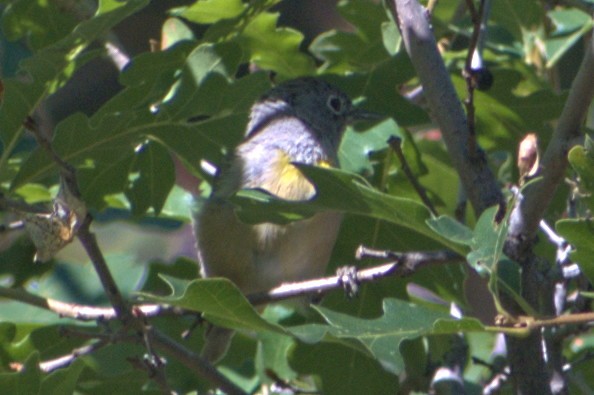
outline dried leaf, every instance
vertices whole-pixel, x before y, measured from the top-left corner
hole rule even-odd
[[[69,224],[53,213],[49,214],[39,214],[23,213],[22,216],[25,223],[25,228],[36,247],[37,251],[34,257],[34,262],[46,262],[51,259],[54,255],[66,245],[71,242],[74,236],[73,230]]]
[[[517,164],[519,172],[519,184],[522,185],[529,178],[535,175],[539,166],[539,159],[538,140],[536,134],[530,133],[525,136],[519,146]]]
[[[76,196],[71,191],[66,182],[62,179],[61,186],[57,197],[54,201],[53,212],[49,213],[22,213],[21,215],[25,223],[25,228],[32,240],[37,250],[33,260],[36,262],[46,262],[52,258],[56,253],[73,240],[79,228],[87,214],[87,210],[85,204]]]

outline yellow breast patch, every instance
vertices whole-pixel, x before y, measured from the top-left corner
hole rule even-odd
[[[269,179],[261,187],[284,199],[291,200],[306,200],[312,197],[315,193],[315,188],[301,172],[300,170],[291,163],[291,158],[285,153],[281,151],[277,151],[277,159],[274,163]],[[330,163],[326,161],[321,161],[316,164],[322,167],[331,167]]]

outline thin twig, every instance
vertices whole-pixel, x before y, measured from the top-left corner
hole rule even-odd
[[[114,308],[117,317],[127,322],[130,317],[130,312],[126,303],[120,292],[114,279],[109,270],[102,252],[98,245],[95,235],[90,231],[90,226],[92,219],[90,215],[86,215],[77,231],[77,235],[91,261],[110,302]],[[49,154],[51,158],[58,166],[60,170],[63,192],[65,196],[70,196],[80,201],[81,195],[78,185],[75,168],[63,160],[60,156],[54,149],[51,143],[37,128],[32,119],[27,119],[26,124],[27,128],[32,132],[40,146]]]
[[[15,221],[5,224],[0,224],[0,233],[3,232],[8,232],[22,229],[26,226],[25,225],[24,221],[20,220],[19,221]]]
[[[36,124],[34,120],[29,116],[24,122],[24,126],[32,133],[36,140],[39,146],[43,149],[49,154],[51,159],[57,164],[61,171],[68,174],[73,172],[72,166],[63,160],[57,153],[54,149],[49,139],[41,133]],[[77,192],[77,190],[72,192]]]
[[[111,343],[104,340],[100,340],[96,342],[73,350],[70,354],[66,355],[50,360],[38,363],[40,370],[46,373],[49,373],[58,369],[66,367],[73,363],[75,360],[81,356],[88,355],[97,350]]]
[[[388,143],[397,156],[400,162],[403,171],[417,193],[425,205],[431,212],[435,216],[439,215],[433,204],[427,195],[426,191],[418,181],[412,172],[410,168],[402,150],[402,141],[399,137],[395,136],[391,136],[388,141]]]
[[[47,209],[41,206],[37,205],[31,205],[21,201],[17,200],[11,199],[0,193],[0,211],[9,211],[29,213],[42,213],[47,212]]]
[[[103,254],[99,247],[95,236],[90,230],[91,217],[87,216],[77,235],[82,245],[91,261],[110,302],[114,309],[116,316],[124,322],[128,321],[131,314],[126,302],[121,294],[109,269]]]
[[[390,258],[396,261],[381,265],[354,271],[352,280],[357,284],[371,282],[381,278],[392,276],[405,276],[410,274],[422,267],[434,264],[448,264],[454,262],[458,262],[464,259],[460,256],[450,251],[439,251],[435,252],[411,252],[403,253],[391,252]],[[294,283],[287,283],[268,291],[247,295],[247,299],[254,305],[264,304],[310,294],[321,294],[338,289],[343,289],[345,282],[344,273],[342,273],[332,276]]]
[[[9,288],[0,286],[0,297],[4,297],[44,309],[51,311],[62,317],[66,317],[84,321],[109,320],[117,319],[117,316],[113,308],[107,307],[90,306],[64,302],[57,300],[48,298],[44,298],[28,292],[21,288]],[[146,317],[161,316],[167,314],[171,314],[180,315],[184,313],[181,309],[164,305],[152,304],[134,305],[134,310],[139,312]]]
[[[450,251],[420,252],[409,252],[403,253],[388,251],[381,252],[360,246],[357,252],[358,259],[369,257],[395,260],[393,262],[354,271],[354,281],[358,283],[368,283],[389,276],[404,276],[409,275],[421,267],[433,264],[444,264],[462,261],[463,257]],[[31,294],[21,289],[15,289],[0,287],[0,296],[8,297],[29,304],[49,310],[61,315],[82,320],[110,319],[119,318],[115,310],[108,308],[103,308],[71,304],[44,298]],[[310,294],[321,294],[337,289],[342,289],[344,285],[344,274],[292,283],[288,283],[264,292],[247,295],[247,299],[255,305],[273,302]],[[149,304],[132,307],[133,316],[145,315],[150,316],[160,315],[169,311],[180,312],[169,307]]]
[[[358,250],[358,259],[369,257],[395,260],[392,262],[355,271],[355,281],[359,283],[371,282],[389,276],[403,276],[408,275],[422,267],[432,264],[444,264],[462,261],[464,258],[450,251],[422,252],[411,252],[403,253],[373,250],[361,246]],[[111,320],[119,318],[115,310],[111,308],[79,305],[40,297],[24,290],[0,287],[0,297],[5,297],[54,312],[59,315],[84,321],[95,320]],[[247,299],[254,304],[263,304],[283,300],[308,294],[317,294],[343,288],[344,283],[342,274],[328,277],[281,285],[269,291],[247,295]],[[141,315],[148,317],[166,314],[184,314],[183,310],[167,306],[151,304],[133,306],[132,311],[134,317]]]
[[[409,90],[401,93],[402,97],[407,100],[411,103],[425,109],[427,107],[425,103],[424,96],[423,88],[420,84],[419,86],[412,88]]]
[[[245,395],[246,393],[230,381],[202,357],[176,342],[171,339],[156,329],[152,328],[148,333],[149,338],[156,349],[169,354],[175,357],[179,361],[199,376],[205,378],[216,385],[216,387],[230,395]]]
[[[464,188],[462,184],[458,182],[458,191],[457,202],[456,207],[454,213],[455,219],[462,224],[466,223],[466,211],[468,202]]]
[[[466,60],[463,75],[465,79],[467,88],[467,97],[464,101],[466,109],[469,135],[468,142],[468,150],[471,155],[475,155],[477,148],[474,97],[474,91],[476,87],[473,74],[474,70],[472,66],[473,59],[478,46],[481,30],[484,0],[480,0],[478,11],[475,7],[473,0],[466,0],[467,7],[469,11],[473,25],[473,30],[468,47]]]
[[[438,0],[429,0],[426,8],[429,14],[432,14],[438,2]]]
[[[500,373],[495,375],[483,388],[483,395],[499,394],[503,387],[509,380],[509,374],[504,373]]]
[[[172,394],[174,393],[169,386],[165,369],[166,361],[155,352],[152,342],[152,337],[149,335],[152,328],[144,316],[137,312],[136,317],[137,315],[142,323],[141,327],[143,343],[147,351],[146,355],[143,357],[141,367],[148,372],[148,377],[154,381],[159,387],[163,394]]]

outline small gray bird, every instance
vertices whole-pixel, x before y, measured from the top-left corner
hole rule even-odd
[[[195,223],[199,259],[202,277],[225,277],[231,280],[246,294],[267,290],[286,282],[292,282],[323,276],[336,240],[342,217],[339,212],[320,212],[310,218],[283,225],[268,223],[253,225],[244,224],[237,218],[233,208],[227,199],[240,189],[259,188],[286,200],[296,201],[311,199],[315,193],[315,188],[293,164],[294,162],[327,167],[338,167],[338,150],[346,125],[358,119],[369,119],[371,114],[354,108],[349,97],[333,85],[316,78],[304,77],[282,83],[272,89],[253,105],[244,140],[236,149],[229,165],[217,174],[212,196],[206,201],[197,215]],[[207,332],[202,355],[212,362],[218,361],[226,353],[233,331],[212,326]]]

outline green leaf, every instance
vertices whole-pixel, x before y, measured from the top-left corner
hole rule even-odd
[[[191,213],[191,208],[194,204],[194,197],[189,191],[177,185],[174,185],[166,200],[162,209],[161,215],[185,221],[187,221]]]
[[[404,140],[408,137],[405,134],[392,119],[387,119],[362,133],[354,131],[352,128],[348,128],[342,140],[339,150],[339,161],[342,169],[346,171],[362,174],[369,175],[373,174],[373,168],[369,156],[374,152],[388,148],[387,142],[389,137],[393,136],[397,136]]]
[[[154,294],[167,294],[171,293],[171,284],[162,280],[161,276],[165,275],[169,278],[173,279],[192,280],[199,277],[198,268],[198,263],[187,258],[179,258],[172,262],[162,263],[158,261],[150,264],[146,275],[146,279],[142,287],[142,292]]]
[[[503,246],[503,242],[507,233],[507,224],[503,220],[500,224],[495,223],[495,216],[499,208],[496,206],[488,209],[483,212],[477,222],[473,233],[472,246],[472,250],[467,256],[469,264],[480,273],[485,271],[492,272],[502,254]]]
[[[187,69],[191,71],[194,80],[196,85],[200,85],[204,78],[211,73],[217,73],[226,77],[229,79],[234,76],[237,69],[241,61],[241,48],[234,42],[222,43],[216,45],[210,44],[204,44],[200,45],[193,51],[189,55],[187,61]]]
[[[148,142],[138,149],[136,156],[137,160],[136,165],[139,172],[138,178],[135,179],[126,194],[132,205],[132,212],[136,215],[143,215],[151,206],[157,215],[160,213],[169,194],[175,182],[175,169],[169,152],[159,144],[152,142]]]
[[[45,185],[37,184],[30,183],[21,187],[14,192],[24,199],[27,203],[32,204],[44,202],[50,202],[53,196]]]
[[[257,333],[259,344],[256,359],[258,370],[261,374],[265,375],[267,370],[274,371],[276,375],[284,380],[292,380],[296,378],[297,374],[291,367],[288,360],[289,355],[296,343],[295,339],[285,334],[281,334],[274,332],[266,331]],[[281,304],[267,306],[262,316],[270,322],[279,323],[284,319],[287,319],[294,311],[285,307]]]
[[[554,35],[563,35],[574,32],[581,29],[584,25],[588,25],[591,21],[591,17],[586,13],[576,8],[571,9],[554,9],[547,12],[547,15],[553,23],[555,28]]]
[[[104,195],[125,191],[127,184],[127,175],[135,153],[133,148],[148,138],[161,142],[176,154],[194,171],[198,171],[199,160],[203,158],[216,162],[220,160],[228,147],[234,146],[243,134],[249,109],[254,100],[269,86],[264,75],[260,73],[250,75],[231,84],[217,72],[213,72],[202,81],[202,85],[196,88],[194,77],[190,72],[181,78],[188,78],[186,88],[178,90],[173,98],[160,106],[160,111],[154,115],[148,107],[138,108],[121,108],[117,110],[108,103],[113,113],[99,112],[90,119],[81,114],[75,114],[58,125],[53,143],[54,148],[65,161],[85,169],[89,176],[85,180],[84,169],[81,184],[83,196],[91,202],[90,207],[102,208]],[[43,150],[37,149],[26,161],[13,181],[13,187],[18,187],[27,183],[42,180],[56,172],[56,166]],[[195,120],[189,117],[200,115],[206,119]],[[169,61],[161,56],[156,56],[156,60]],[[133,83],[144,84],[144,80],[134,80]],[[119,94],[128,97],[130,90]],[[112,100],[119,101],[119,95]],[[179,54],[172,54],[176,59]]]
[[[22,369],[18,372],[14,373],[0,373],[0,393],[8,394],[21,395],[36,394],[40,392],[41,373],[38,366],[40,360],[39,353],[35,352],[30,355],[23,365]]]
[[[554,24],[556,29],[551,38],[546,40],[545,45],[547,60],[546,68],[552,68],[581,38],[591,30],[594,23],[589,15],[577,9],[565,9],[563,10],[553,10],[548,12],[548,16]]]
[[[163,303],[202,313],[206,320],[216,325],[230,328],[260,331],[264,330],[285,333],[282,328],[261,318],[240,290],[229,280],[222,278],[216,278],[200,279],[188,282],[162,277],[175,292],[171,295],[165,297],[142,293],[142,297],[146,300],[158,303]]]
[[[0,158],[0,173],[5,172],[4,168],[23,131],[23,122],[29,114],[33,113],[39,102],[65,83],[81,63],[81,51],[102,34],[120,22],[125,18],[148,4],[148,0],[133,0],[122,3],[114,0],[106,0],[101,2],[102,6],[94,17],[79,24],[73,32],[56,43],[41,50],[34,56],[21,62],[21,70],[27,78],[17,77],[4,80],[4,93],[2,103],[0,107],[0,139],[4,144],[4,149]]]
[[[314,62],[312,58],[300,51],[300,46],[303,39],[303,34],[293,29],[284,27],[280,28],[276,27],[279,14],[275,13],[260,13],[247,24],[238,39],[242,46],[248,54],[249,60],[263,70],[273,70],[285,78],[292,78],[304,75],[314,74]]]
[[[194,34],[188,25],[181,20],[177,18],[168,18],[164,23],[162,28],[161,35],[161,48],[166,49],[171,47],[176,44],[185,40],[194,40],[195,38]]]
[[[519,2],[512,0],[504,0],[493,3],[490,20],[494,22],[499,26],[507,30],[515,39],[519,43],[530,41],[530,33],[543,22],[544,14],[543,8],[537,0],[526,0]]]
[[[42,382],[41,385],[40,393],[51,395],[71,394],[76,392],[75,389],[79,378],[82,372],[85,367],[85,363],[80,359],[76,359],[73,363],[66,367],[57,370],[45,377]]]
[[[594,192],[594,152],[592,149],[593,144],[591,139],[587,134],[584,146],[577,145],[571,149],[568,154],[568,159],[572,167],[579,174],[579,185],[585,192],[590,193]]]
[[[301,375],[313,376],[321,380],[321,386],[325,395],[363,394],[400,394],[398,377],[385,371],[376,360],[352,349],[337,344],[327,343],[312,345],[299,344],[292,353],[291,364]],[[302,384],[297,386],[301,388]]]
[[[12,1],[4,10],[2,14],[2,30],[8,40],[13,41],[20,39],[25,38],[32,49],[37,50],[49,45],[68,35],[72,30],[76,24],[74,16],[60,9],[59,5],[53,2],[25,0]]]
[[[356,28],[355,32],[336,31],[334,30],[323,33],[314,39],[309,49],[316,57],[325,61],[321,68],[326,72],[343,74],[348,72],[370,70],[379,63],[388,60],[388,54],[384,46],[381,26],[383,22],[387,22],[387,15],[381,3],[375,3],[363,0],[349,0],[339,2],[338,9],[340,14]]]
[[[401,48],[402,41],[399,30],[394,22],[390,21],[386,21],[381,24],[382,30],[383,43],[385,48],[388,53],[392,56],[399,52]]]
[[[471,246],[472,251],[467,256],[468,262],[478,273],[489,276],[489,288],[494,298],[495,304],[500,309],[504,309],[499,300],[501,292],[511,296],[527,314],[537,315],[534,310],[521,295],[520,266],[506,257],[503,253],[503,248],[507,233],[510,210],[506,214],[505,218],[498,223],[495,222],[495,216],[499,209],[496,205],[484,211],[478,220],[474,230]],[[508,202],[508,207],[514,207],[514,201]]]
[[[478,320],[466,318],[459,320],[453,320],[445,313],[427,309],[414,304],[395,299],[385,299],[383,303],[384,316],[374,319],[363,319],[332,311],[319,306],[315,307],[329,325],[322,327],[318,326],[318,331],[323,328],[328,335],[339,340],[353,340],[364,346],[365,350],[378,359],[384,368],[390,372],[397,374],[403,370],[404,366],[399,350],[400,343],[404,340],[432,334],[450,334],[468,331],[483,331],[484,327]],[[288,329],[295,335],[300,338],[309,325]],[[306,341],[312,341],[311,335],[302,339]]]
[[[28,283],[26,288],[29,292],[65,302],[93,305],[107,305],[108,301],[102,286],[87,257],[74,264],[72,257],[69,262],[62,262],[54,266],[41,277]],[[141,257],[136,257],[134,253],[122,253],[121,249],[116,253],[110,253],[104,250],[106,260],[112,274],[116,279],[120,291],[124,296],[128,296],[138,288],[145,276],[145,266],[139,264]],[[0,319],[20,323],[64,323],[64,318],[58,316],[53,312],[19,302],[5,299],[0,302]],[[65,256],[67,252],[65,250],[58,256]],[[27,265],[27,262],[19,262],[23,265]],[[128,251],[133,247],[127,245]]]
[[[126,152],[120,149],[115,149],[111,150],[106,150],[96,155],[92,163],[87,163],[77,172],[80,191],[87,206],[101,210],[106,206],[105,195],[120,193],[128,184],[128,173],[131,169],[134,162],[133,152],[129,150]]]
[[[19,323],[15,325],[18,332],[17,336],[2,345],[4,353],[12,360],[23,361],[32,353],[39,352],[47,358],[48,355],[59,355],[69,353],[73,348],[79,347],[85,340],[69,338],[65,336],[60,332],[64,330],[64,321],[62,321],[62,326],[54,325],[43,325],[27,323]],[[80,330],[80,327],[68,327],[73,330]]]
[[[590,219],[566,219],[557,221],[555,228],[558,233],[568,241],[575,249],[571,254],[571,259],[579,264],[582,271],[590,281],[594,281],[594,245],[591,240],[594,236],[594,226]]]
[[[394,57],[388,58],[381,62],[373,65],[371,69],[364,73],[351,74],[343,78],[344,82],[338,85],[344,87],[346,92],[354,98],[365,97],[365,107],[379,114],[393,117],[401,127],[423,124],[429,121],[427,113],[396,92],[395,87],[405,84],[415,77],[415,72],[409,58],[404,54],[399,54]],[[386,88],[395,90],[388,94]]]
[[[0,253],[0,262],[3,262],[0,266],[0,277],[8,279],[13,287],[19,287],[33,280],[34,282],[37,278],[45,273],[53,270],[53,264],[34,265],[33,258],[36,252],[36,248],[28,236],[23,236],[16,238],[15,242]],[[6,221],[6,217],[3,217],[3,221]],[[0,314],[1,319],[4,314]]]
[[[209,24],[217,22],[224,19],[229,19],[237,17],[245,10],[246,6],[241,0],[204,0],[200,1],[197,1],[190,6],[171,10],[172,14],[185,18],[193,22],[201,24]]]
[[[566,100],[566,94],[558,94],[545,85],[539,83],[535,87],[527,82],[535,79],[527,72],[522,73],[523,63],[516,65],[514,69],[506,67],[492,69],[494,80],[498,82],[487,92],[475,92],[475,103],[477,114],[477,131],[480,131],[480,143],[486,150],[508,150],[512,152],[516,152],[518,143],[528,131],[536,131],[541,140],[545,137],[542,132],[548,131],[550,122],[556,120],[559,116]],[[462,97],[466,97],[466,85],[462,78],[457,76],[453,78],[458,94]]]
[[[80,356],[87,366],[80,380],[82,385],[83,382],[85,387],[91,388],[95,394],[104,393],[140,393],[139,388],[146,383],[146,374],[139,374],[138,370],[134,368],[130,361],[138,358],[147,351],[141,344],[123,343],[111,344],[98,350],[88,355]]]
[[[456,251],[463,251],[460,246],[445,239],[434,232],[427,225],[425,221],[431,217],[430,211],[421,204],[409,199],[401,198],[382,193],[369,186],[364,179],[356,175],[336,169],[322,168],[295,164],[316,187],[317,194],[312,200],[305,202],[294,202],[286,201],[260,190],[241,190],[232,198],[233,202],[239,206],[238,215],[243,221],[250,223],[269,222],[284,223],[308,217],[319,211],[335,210],[350,214],[361,215],[397,224],[428,238],[438,242]]]
[[[435,219],[429,219],[427,223],[435,232],[452,241],[461,244],[471,246],[473,242],[473,231],[458,221],[448,216],[443,216],[443,215]]]

